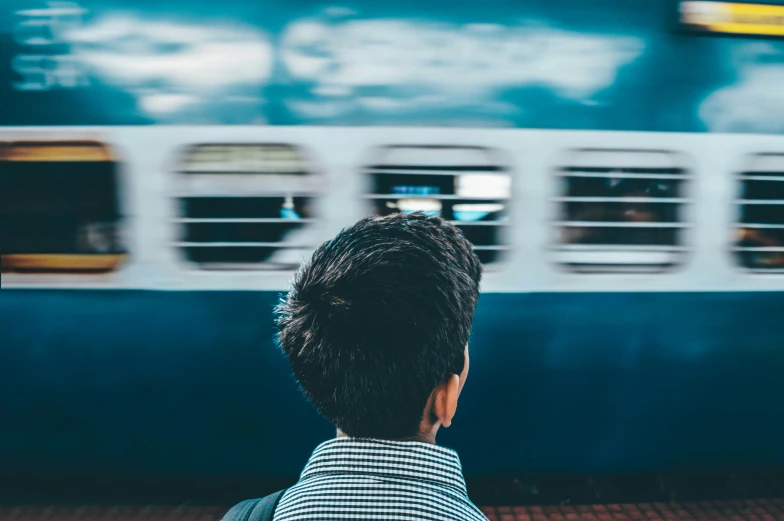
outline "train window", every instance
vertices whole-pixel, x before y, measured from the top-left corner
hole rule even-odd
[[[121,216],[119,206],[117,162],[110,149],[97,142],[51,141],[12,142],[0,148],[0,230],[2,258],[2,271],[7,272],[107,272],[116,269],[124,257],[125,252],[120,235]]]
[[[557,256],[559,263],[581,272],[644,272],[657,271],[674,266],[682,262],[685,251],[682,232],[685,227],[680,215],[684,202],[684,184],[689,176],[674,153],[646,151],[583,150],[572,153],[567,163],[558,170],[562,195],[556,198],[560,211],[558,226],[560,232]]]
[[[456,225],[473,245],[480,260],[486,264],[497,262],[508,248],[502,228],[509,223],[508,207],[511,194],[511,178],[505,167],[498,161],[494,150],[477,147],[416,146],[389,146],[380,149],[365,170],[370,180],[371,193],[364,195],[371,202],[373,214],[386,215],[397,212],[410,213],[418,211],[440,216]]]
[[[740,198],[737,202],[739,211],[734,248],[737,262],[747,269],[758,272],[784,273],[784,154],[760,154],[751,157],[743,172],[737,176],[740,183]]]
[[[203,144],[187,148],[181,161],[178,179],[178,196],[180,237],[176,245],[181,251],[185,259],[203,269],[288,269],[296,267],[303,259],[303,251],[313,247],[308,224],[313,222],[314,178],[302,151],[294,146],[283,144]]]

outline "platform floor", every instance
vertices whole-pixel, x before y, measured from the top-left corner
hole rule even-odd
[[[490,521],[661,521],[784,521],[784,500],[779,499],[762,500],[699,502],[683,502],[593,505],[577,506],[535,506],[517,507],[503,506],[482,508]]]
[[[482,508],[490,521],[784,521],[784,499],[765,499],[763,500],[683,502],[626,504],[537,506],[488,506]],[[177,505],[0,505],[0,520],[5,521],[220,521],[228,507],[186,504]]]

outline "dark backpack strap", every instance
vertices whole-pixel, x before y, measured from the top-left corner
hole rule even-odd
[[[273,521],[274,512],[281,498],[287,489],[284,489],[259,499],[253,499],[242,501],[230,509],[223,517],[223,521]]]

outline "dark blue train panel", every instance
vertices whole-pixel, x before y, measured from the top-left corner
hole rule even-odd
[[[515,475],[615,475],[772,469],[784,467],[784,353],[780,331],[781,293],[603,293],[483,294],[477,311],[471,345],[471,371],[454,425],[439,434],[439,442],[459,451],[468,477]],[[279,295],[275,292],[211,292],[3,290],[0,294],[0,413],[0,478],[16,475],[154,476],[296,478],[311,449],[335,432],[300,395],[284,358],[274,347],[271,311]]]

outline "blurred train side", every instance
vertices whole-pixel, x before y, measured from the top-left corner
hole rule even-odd
[[[313,446],[333,433],[298,393],[285,362],[274,347],[270,311],[291,278],[291,270],[201,270],[182,260],[176,171],[184,149],[198,143],[283,143],[299,147],[308,159],[315,209],[310,239],[315,244],[369,212],[367,168],[380,146],[480,147],[494,151],[511,180],[503,257],[488,267],[472,338],[472,372],[457,422],[438,441],[459,450],[469,476],[521,474],[587,475],[780,468],[784,461],[784,418],[780,308],[784,303],[782,274],[744,269],[733,252],[740,217],[741,175],[756,155],[784,153],[784,139],[761,112],[758,128],[745,113],[733,128],[731,110],[716,120],[701,120],[696,107],[680,121],[651,116],[655,109],[686,110],[655,85],[633,92],[638,113],[625,116],[622,99],[580,100],[574,117],[548,118],[571,108],[564,100],[583,95],[547,78],[543,83],[564,103],[530,107],[534,121],[478,113],[458,107],[435,109],[420,121],[361,111],[320,121],[297,119],[294,109],[272,125],[190,125],[213,120],[206,112],[151,122],[181,124],[138,126],[105,113],[109,126],[83,126],[77,115],[54,112],[62,126],[48,126],[32,106],[28,125],[14,108],[0,132],[0,142],[101,142],[116,155],[126,257],[118,269],[102,274],[4,273],[0,304],[0,471],[2,475],[253,477],[295,477]],[[637,272],[584,273],[561,265],[558,221],[563,221],[563,186],[558,176],[574,152],[585,150],[635,154],[653,152],[671,154],[689,177],[680,194],[683,256],[671,269]],[[690,55],[745,45],[667,34],[659,37]],[[597,4],[599,26],[639,12],[619,1]],[[568,2],[554,3],[572,20],[584,11]],[[769,58],[781,45],[767,42],[765,68],[782,68]],[[140,110],[155,102],[130,88]],[[726,134],[707,131],[746,129],[768,133]],[[492,122],[517,128],[489,128]],[[776,100],[779,91],[761,90]],[[642,14],[660,12],[650,4]]]

